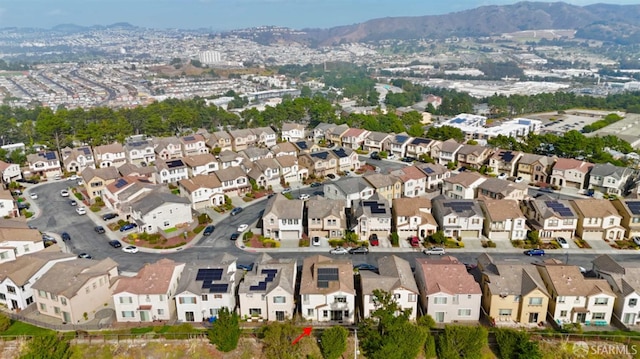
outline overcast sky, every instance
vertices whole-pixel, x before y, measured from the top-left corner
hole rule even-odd
[[[127,22],[137,26],[156,28],[209,28],[213,30],[225,30],[265,25],[277,25],[295,28],[318,27],[323,28],[341,25],[347,25],[381,17],[434,15],[464,10],[486,5],[511,4],[517,2],[506,0],[466,0],[444,1],[416,0],[0,0],[0,27],[32,27],[49,28],[58,24],[97,25],[107,25],[119,22]],[[600,1],[570,0],[565,2],[580,5],[609,1]],[[617,4],[637,4],[639,0],[616,0]]]

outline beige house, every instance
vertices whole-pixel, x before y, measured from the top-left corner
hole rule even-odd
[[[522,207],[523,212],[528,219],[528,223],[531,230],[537,230],[539,233],[539,238],[548,240],[558,237],[563,237],[570,240],[574,237],[578,222],[578,217],[569,200],[536,199],[522,202]]]
[[[363,177],[374,189],[376,194],[381,198],[385,199],[391,207],[393,199],[400,198],[402,195],[402,181],[397,177],[392,175],[376,173],[364,175]]]
[[[489,177],[477,187],[477,197],[480,198],[503,199],[520,201],[529,197],[528,192],[528,186],[524,183],[515,183],[511,181]]]
[[[330,151],[319,151],[310,153],[306,153],[299,156],[298,161],[300,165],[308,169],[309,175],[313,175],[317,177],[324,177],[330,174],[337,174],[338,170],[338,158]]]
[[[549,294],[536,266],[532,264],[509,261],[496,263],[489,254],[483,253],[478,258],[478,268],[482,274],[481,286],[483,293],[482,306],[494,325],[505,325],[510,326],[514,323],[520,325],[534,328],[545,322],[549,301]]]
[[[223,131],[218,131],[211,134],[206,142],[207,147],[209,147],[211,152],[217,148],[222,151],[227,150],[232,150],[232,138],[227,132]]]
[[[625,200],[617,199],[611,202],[622,217],[621,224],[625,229],[625,237],[630,238],[634,236],[640,236],[640,200]]]
[[[318,236],[328,238],[342,238],[347,227],[347,222],[345,212],[345,203],[341,200],[333,200],[322,197],[314,197],[306,201],[307,213],[307,225],[309,237]]]
[[[290,200],[283,195],[279,193],[268,200],[262,219],[263,229],[263,234],[265,237],[279,240],[293,240],[297,241],[302,237],[303,231],[303,217],[304,201],[300,200]]]
[[[558,158],[553,167],[549,181],[550,184],[561,188],[564,187],[578,189],[585,189],[588,185],[588,174],[594,164],[587,162],[569,158]]]
[[[518,162],[523,155],[523,153],[518,151],[506,150],[500,149],[492,154],[488,162],[488,167],[491,171],[493,173],[497,175],[500,174],[506,174],[506,176],[513,176],[516,172]]]
[[[512,200],[504,200],[484,199],[479,202],[485,215],[484,220],[483,235],[492,240],[522,240],[526,239],[528,228],[526,224],[526,218],[520,208],[518,201]]]
[[[221,183],[215,175],[199,175],[188,179],[184,179],[179,182],[180,195],[189,198],[192,208],[196,210],[208,207],[221,206],[225,201],[223,188]]]
[[[543,183],[547,183],[552,170],[551,170],[558,157],[552,157],[533,154],[524,153],[518,162],[516,177],[521,177],[525,183],[535,183],[539,184]]]
[[[110,184],[114,182],[121,177],[117,167],[107,167],[95,169],[88,166],[86,169],[82,171],[81,176],[83,180],[83,186],[88,195],[91,200],[101,196],[105,188]]]
[[[443,180],[442,194],[453,199],[472,199],[476,198],[477,188],[488,178],[476,172],[465,171],[450,177]]]
[[[264,320],[271,321],[285,321],[293,318],[296,305],[295,290],[297,270],[295,259],[288,258],[275,259],[263,252],[258,258],[253,269],[245,274],[244,279],[239,285],[238,290],[240,317],[249,321],[260,321]]]
[[[620,240],[624,238],[625,230],[621,223],[622,217],[611,202],[611,201],[603,199],[577,199],[572,201],[573,206],[578,216],[578,221],[576,231],[577,236],[584,239]]]
[[[65,147],[61,152],[65,171],[68,172],[78,173],[82,172],[85,168],[90,167],[95,168],[95,163],[91,149],[89,146],[80,146],[82,147],[73,148]]]
[[[101,168],[108,167],[118,167],[125,164],[127,162],[126,153],[124,148],[122,144],[116,142],[107,145],[95,146],[94,151],[95,163],[97,167]]]
[[[155,147],[154,150],[156,154],[156,160],[170,161],[176,159],[183,157],[182,144],[179,138],[173,137],[154,138]]]
[[[491,154],[491,151],[489,147],[478,145],[471,145],[465,144],[458,150],[457,154],[457,158],[458,166],[467,168],[468,169],[480,169],[486,163],[488,159]]]
[[[253,145],[257,143],[258,139],[257,137],[251,129],[239,129],[230,131],[229,132],[232,142],[232,147],[233,151],[240,151],[246,149],[249,145]]]
[[[113,284],[118,275],[117,263],[109,258],[99,261],[82,259],[57,263],[36,281],[32,286],[36,308],[40,314],[56,318],[65,323],[73,324],[82,323],[92,320],[97,312],[108,307],[111,302]]]
[[[440,256],[440,258],[416,258],[415,276],[421,299],[422,312],[429,315],[438,323],[467,322],[475,322],[479,321],[482,293],[481,288],[471,274],[467,272],[465,265],[452,256]]]
[[[431,213],[432,204],[430,199],[421,197],[403,198],[394,199],[392,208],[393,218],[393,230],[398,233],[400,239],[406,239],[409,237],[418,236],[421,238],[425,238],[437,231],[438,227],[435,219]]]
[[[376,194],[367,200],[361,200],[357,202],[352,210],[352,215],[350,223],[351,229],[361,239],[369,239],[374,234],[381,238],[387,238],[391,235],[392,215],[390,205],[385,199],[381,198]]]

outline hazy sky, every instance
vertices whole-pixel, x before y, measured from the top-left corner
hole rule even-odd
[[[423,0],[0,0],[0,27],[32,27],[49,28],[58,24],[97,25],[106,25],[118,22],[128,22],[133,25],[156,28],[210,28],[214,30],[225,30],[264,25],[277,25],[295,28],[316,27],[322,28],[356,23],[375,18],[394,16],[409,16],[432,15],[458,11],[485,5],[510,4],[517,1],[501,0],[463,0],[445,1]],[[565,2],[582,5],[606,1],[569,0]],[[638,4],[638,0],[616,0],[618,4]]]

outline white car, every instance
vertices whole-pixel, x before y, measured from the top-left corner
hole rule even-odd
[[[517,177],[514,181],[515,183],[519,183],[523,182],[524,179],[521,177]]]
[[[85,215],[86,213],[86,209],[83,207],[79,207],[75,209],[77,210],[75,211],[79,214],[77,215]]]
[[[438,247],[430,247],[428,248],[423,250],[423,253],[427,255],[443,255],[446,253],[444,248]]]
[[[347,249],[343,247],[335,247],[328,252],[331,254],[347,254],[349,253],[348,249]]]
[[[301,194],[299,197],[300,200],[308,200],[310,197],[310,195],[308,194]]]
[[[122,248],[122,251],[128,253],[136,253],[138,252],[138,248],[135,246],[127,246]]]
[[[316,236],[315,236],[313,237],[312,238],[312,245],[315,246],[319,246],[321,245],[320,241],[320,237]]]
[[[69,197],[69,191],[65,189],[64,189],[60,191],[60,195],[63,197]]]
[[[501,179],[506,180],[507,178],[507,177],[506,173],[501,173],[496,177],[499,179]]]
[[[36,199],[38,198],[38,194],[36,193],[30,193],[30,198],[32,199]]]
[[[392,160],[396,158],[396,155],[393,153],[389,153],[387,157],[387,159]]]
[[[557,236],[556,241],[560,246],[560,247],[564,249],[568,249],[569,247],[569,245],[566,239],[562,237],[558,237]]]
[[[77,175],[73,175],[67,178],[69,180],[78,180],[79,177]]]
[[[634,236],[631,238],[636,245],[640,246],[640,236]]]
[[[238,227],[237,232],[242,232],[248,229],[249,226],[246,224],[242,224]]]

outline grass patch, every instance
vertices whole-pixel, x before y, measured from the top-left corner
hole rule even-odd
[[[163,231],[166,233],[171,233],[177,231],[177,228],[175,227],[170,227],[172,228],[168,228]]]
[[[51,334],[56,333],[52,330],[35,326],[24,322],[16,321],[12,321],[11,325],[6,331],[1,333],[3,335],[13,336],[20,335],[40,335]]]

